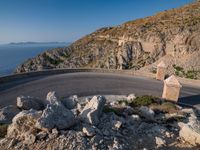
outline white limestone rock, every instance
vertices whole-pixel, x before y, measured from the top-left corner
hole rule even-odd
[[[80,118],[83,122],[88,123],[94,125],[98,125],[99,123],[99,118],[101,115],[103,110],[104,104],[105,106],[106,101],[105,97],[101,96],[95,96],[87,103],[82,111],[79,116],[80,116]]]
[[[31,134],[35,135],[37,131],[37,127],[36,129],[35,125],[37,122],[38,118],[40,118],[42,112],[41,111],[29,110],[25,110],[19,113],[13,118],[11,126],[10,124],[7,131],[7,137],[11,138],[15,138],[20,140],[24,140],[24,137],[28,135],[26,134],[31,135]],[[28,136],[27,139],[29,139]]]
[[[194,113],[192,113],[189,118],[189,122],[188,123],[184,123],[182,122],[178,123],[179,127],[180,127],[179,136],[186,141],[193,145],[200,145],[200,122]]]
[[[159,137],[155,137],[156,145],[157,143],[157,148],[159,148],[165,145],[166,143],[167,142],[163,139]]]
[[[44,110],[41,117],[38,119],[37,126],[42,129],[45,129],[50,130],[54,128],[56,128],[60,130],[62,129],[66,129],[74,125],[75,123],[75,117],[73,113],[70,110],[66,109],[64,105],[57,99],[56,94],[55,92],[49,92],[47,96],[47,100],[49,101],[49,105],[48,103],[47,106]]]

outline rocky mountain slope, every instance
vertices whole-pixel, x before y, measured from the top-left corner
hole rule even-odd
[[[180,8],[162,12],[159,13],[154,16],[127,22],[119,26],[102,28],[84,37],[67,47],[54,49],[45,52],[32,59],[31,58],[16,68],[16,73],[55,68],[96,68],[125,69],[132,69],[137,70],[160,60],[162,57],[167,56],[173,59],[173,63],[181,67],[185,70],[200,70],[200,28],[200,2],[195,2]]]

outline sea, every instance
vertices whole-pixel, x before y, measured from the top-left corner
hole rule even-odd
[[[21,64],[27,60],[27,59],[32,58],[36,56],[40,53],[53,48],[64,47],[70,44],[68,43],[47,43],[43,44],[39,43],[40,44],[33,43],[35,44],[4,44],[0,45],[0,76],[3,76],[12,74],[17,66]]]

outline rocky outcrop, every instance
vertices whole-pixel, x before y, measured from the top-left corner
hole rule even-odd
[[[40,100],[39,99],[28,96],[27,97],[23,96],[19,96],[18,98],[17,96],[17,107],[24,110],[34,109],[37,110],[42,110],[44,107],[44,102],[43,102]]]
[[[170,105],[174,105],[172,112],[168,111],[162,111],[161,106],[165,102],[160,100],[152,103],[154,107],[148,106],[130,106],[130,99],[124,100],[126,105],[122,104],[120,99],[115,103],[112,102],[117,100],[113,99],[106,100],[104,96],[95,96],[81,100],[76,95],[76,106],[70,110],[65,107],[61,102],[63,98],[59,99],[55,92],[53,91],[47,94],[45,110],[23,110],[14,117],[11,124],[8,128],[6,137],[0,140],[0,145],[1,149],[78,149],[82,150],[93,149],[91,150],[99,149],[114,150],[123,149],[127,150],[150,149],[167,149],[171,150],[186,149],[194,150],[198,149],[199,125],[199,119],[193,109],[182,109],[182,107],[172,104]],[[76,110],[77,114],[69,120],[73,111]],[[178,124],[182,124],[183,129],[176,125]],[[130,97],[136,97],[132,93]],[[183,118],[178,118],[181,114]],[[166,116],[172,116],[170,118]],[[75,122],[72,125],[71,122]]]
[[[46,130],[44,129],[50,130],[54,128],[60,129],[66,129],[74,125],[75,123],[75,117],[73,113],[71,111],[64,107],[64,105],[57,99],[56,94],[55,92],[49,92],[47,95],[47,99],[49,102],[43,112],[41,116],[38,120],[37,123],[37,127]]]
[[[190,112],[189,122],[187,123],[179,123],[179,125],[181,129],[179,133],[180,137],[184,139],[186,141],[194,145],[198,145],[196,144],[200,145],[200,122],[195,114],[195,112],[193,111]]]
[[[200,43],[199,39],[200,31],[199,27],[200,23],[200,9],[199,11],[200,2],[195,2],[180,8],[162,12],[159,13],[154,16],[127,22],[121,25],[114,27],[103,28],[98,30],[97,31],[86,36],[67,47],[54,49],[43,53],[32,59],[31,58],[16,68],[16,73],[33,71],[37,70],[57,68],[85,68],[83,67],[94,68],[127,69],[137,70],[155,62],[164,56],[168,56],[175,59],[174,63],[182,67],[186,70],[200,70],[200,62],[198,59],[200,55],[199,43]]]
[[[76,106],[78,102],[78,98],[77,95],[74,95],[66,98],[62,98],[61,101],[66,108],[70,109],[74,109]]]
[[[35,141],[35,136],[37,132],[37,128],[35,126],[37,122],[37,120],[41,115],[42,112],[39,112],[35,110],[24,110],[18,114],[13,118],[12,123],[8,128],[7,133],[7,137],[20,140],[24,140],[26,144],[33,144]]]
[[[11,106],[7,106],[1,109],[0,110],[0,124],[10,124],[11,123],[14,116],[20,112],[20,110],[15,106],[9,105]]]
[[[101,96],[94,96],[86,105],[80,114],[80,117],[82,121],[90,124],[97,125],[99,124],[99,118],[101,115],[103,110],[104,104],[105,106],[106,101],[105,97]]]

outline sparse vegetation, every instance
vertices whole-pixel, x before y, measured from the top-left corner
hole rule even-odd
[[[4,138],[7,133],[7,131],[8,125],[6,124],[0,124],[0,138]]]
[[[200,72],[200,71],[197,71],[193,69],[194,70],[191,70],[185,71],[184,68],[181,67],[174,64],[173,67],[175,71],[175,74],[178,76],[187,78],[191,79],[195,79],[199,78],[197,77]]]
[[[156,67],[152,67],[151,72],[154,74],[158,73],[157,72],[157,68]]]
[[[117,102],[121,105],[122,104],[129,105],[128,101],[126,100],[120,100]]]
[[[151,108],[156,111],[160,111],[164,113],[172,113],[177,112],[177,108],[176,108],[175,104],[174,104],[170,102],[163,102],[163,103],[159,105],[159,104],[152,105]]]
[[[198,73],[200,73],[200,71],[198,71],[190,70],[186,72],[185,77],[191,79],[197,79]]]
[[[173,68],[177,71],[184,71],[184,68],[183,68],[179,66],[176,66],[174,63]]]
[[[43,56],[45,59],[46,60],[52,64],[55,65],[57,65],[63,62],[62,60],[59,60],[51,58],[51,57],[44,53]]]
[[[122,109],[114,107],[108,106],[104,106],[104,110],[103,110],[105,113],[112,112],[116,114],[117,115],[121,115],[123,111],[122,110]]]
[[[138,97],[130,103],[130,106],[135,107],[144,106],[148,106],[154,103],[156,103],[157,98],[153,96],[145,95],[143,96]]]

